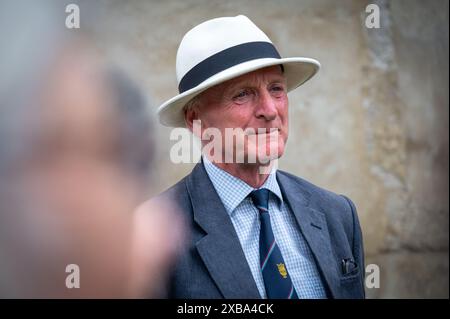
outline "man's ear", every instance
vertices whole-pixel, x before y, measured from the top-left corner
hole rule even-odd
[[[198,115],[198,111],[196,107],[190,107],[185,110],[185,123],[187,128],[192,132],[193,132],[193,121],[199,119]]]

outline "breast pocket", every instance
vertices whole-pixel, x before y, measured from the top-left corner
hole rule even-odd
[[[344,276],[349,276],[359,272],[359,266],[356,262],[353,257],[348,257],[350,258],[344,258],[342,259],[340,264],[341,266],[341,274]]]
[[[360,275],[362,270],[356,262],[351,258],[344,258],[341,262],[341,275],[340,279],[342,298],[364,298],[363,276]]]

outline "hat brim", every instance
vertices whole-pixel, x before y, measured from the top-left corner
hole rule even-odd
[[[183,109],[184,105],[196,96],[207,89],[224,82],[250,72],[267,67],[283,64],[284,72],[287,82],[287,92],[291,91],[304,83],[317,73],[320,67],[320,63],[315,59],[299,57],[292,58],[283,58],[279,59],[271,58],[258,59],[239,64],[220,72],[209,78],[195,87],[176,96],[168,100],[159,107],[157,112],[160,123],[166,126],[173,127],[186,127],[185,123]]]

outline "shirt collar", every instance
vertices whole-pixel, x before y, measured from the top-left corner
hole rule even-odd
[[[225,208],[230,215],[236,208],[250,193],[256,189],[246,183],[242,180],[230,174],[212,163],[206,156],[202,156],[202,161],[206,171],[217,192],[225,207]],[[264,188],[270,190],[272,194],[276,195],[279,205],[281,205],[283,198],[276,177],[276,169],[274,169],[260,188]]]

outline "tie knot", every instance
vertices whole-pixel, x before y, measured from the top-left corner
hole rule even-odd
[[[250,193],[249,196],[252,200],[254,205],[258,207],[260,207],[266,210],[268,210],[269,190],[267,189],[260,189]]]

